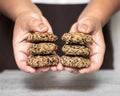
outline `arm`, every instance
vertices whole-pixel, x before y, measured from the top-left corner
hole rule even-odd
[[[13,47],[14,55],[16,63],[19,68],[20,69],[27,72],[34,73],[39,73],[47,71],[51,69],[52,70],[57,70],[57,66],[52,67],[38,68],[38,69],[30,67],[31,66],[26,65],[26,62],[29,56],[27,52],[28,47],[31,45],[28,41],[27,43],[25,39],[27,37],[30,32],[36,32],[34,31],[45,32],[53,32],[51,26],[47,20],[42,14],[41,10],[38,9],[36,5],[31,2],[31,0],[0,0],[0,11],[5,15],[12,19],[15,23],[13,35]]]
[[[41,11],[30,1],[32,0],[0,0],[0,9],[2,13],[10,18],[15,21],[18,16],[20,16],[20,14],[27,12],[36,13],[40,15],[42,15]]]
[[[84,10],[80,16],[80,18],[87,17],[93,17],[100,21],[103,27],[105,24],[106,24],[110,17],[120,9],[120,0],[91,0],[91,1]]]
[[[90,62],[91,60],[91,65],[90,67],[77,70],[70,68],[66,68],[66,70],[67,70],[74,73],[88,73],[96,71],[100,68],[103,62],[105,50],[105,45],[104,38],[102,30],[102,28],[107,22],[113,14],[119,10],[120,0],[91,0],[91,1],[86,7],[81,14],[78,19],[77,22],[75,22],[72,26],[70,30],[72,32],[81,32],[86,34],[90,34],[92,36],[93,40],[93,44],[90,46],[89,47],[91,51]]]

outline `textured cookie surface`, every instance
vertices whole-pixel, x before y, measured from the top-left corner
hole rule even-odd
[[[85,68],[90,66],[90,60],[86,58],[80,57],[74,56],[76,57],[66,56],[62,56],[60,59],[61,64],[65,65],[64,66],[76,68]]]
[[[84,34],[79,32],[70,32],[68,33],[64,33],[62,37],[62,40],[66,42],[66,44],[74,44],[87,45],[91,45],[93,41],[91,35]]]
[[[90,49],[84,46],[76,45],[65,45],[62,47],[62,51],[66,54],[64,55],[77,55],[85,57],[89,57],[90,55]]]
[[[28,49],[28,54],[31,55],[42,55],[51,54],[55,51],[57,50],[57,45],[56,45],[53,43],[40,43],[38,44],[34,44],[30,47]]]
[[[43,41],[48,42],[53,42],[57,40],[58,39],[57,36],[52,33],[44,32],[46,33],[37,32],[33,32],[35,33],[30,33],[27,38],[26,40],[29,42],[34,43],[45,42]]]
[[[57,55],[49,55],[47,56],[33,56],[28,59],[27,64],[28,65],[32,67],[42,67],[53,66],[58,64],[59,60]]]

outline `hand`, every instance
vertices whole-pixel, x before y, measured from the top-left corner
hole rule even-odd
[[[102,31],[102,27],[100,23],[96,18],[90,17],[85,17],[83,18],[79,18],[77,22],[74,24],[72,26],[70,30],[70,32],[81,32],[86,34],[86,33],[91,35],[93,39],[93,43],[90,47],[89,45],[91,52],[90,60],[91,64],[90,67],[77,70],[77,69],[65,67],[67,68],[64,69],[70,72],[77,73],[82,73],[80,74],[87,73],[88,73],[96,71],[101,67],[103,61],[105,50],[105,45]]]
[[[52,67],[47,67],[36,69],[31,67],[27,65],[26,66],[26,62],[28,58],[27,50],[28,48],[31,44],[24,39],[28,36],[29,32],[33,31],[34,33],[34,31],[45,32],[53,32],[51,27],[49,23],[45,17],[41,16],[36,13],[33,13],[27,12],[25,13],[24,13],[17,17],[17,18],[15,22],[14,32],[13,39],[13,46],[15,58],[17,65],[21,70],[32,73],[41,73],[47,71],[51,69],[52,70],[57,70],[57,67],[56,66]]]

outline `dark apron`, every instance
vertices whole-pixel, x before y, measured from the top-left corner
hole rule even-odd
[[[59,48],[57,52],[60,56],[64,53],[61,52],[61,47],[63,46],[64,42],[62,42],[61,37],[62,36],[64,32],[69,32],[69,30],[71,26],[77,19],[80,14],[85,7],[86,5],[87,4],[70,5],[54,5],[40,4],[36,4],[42,11],[45,17],[47,18],[51,25],[53,29],[55,35],[56,34],[59,38],[60,39],[56,42],[59,46]],[[10,20],[7,18],[3,16],[0,16],[0,45],[1,43],[0,51],[0,71],[4,70],[5,69],[18,69],[15,62],[13,54],[12,43],[12,39],[13,29],[14,23]],[[102,66],[101,69],[113,69],[113,48],[111,40],[109,24],[105,24],[107,25],[103,28],[103,31],[105,39],[106,45],[106,49],[104,61]]]

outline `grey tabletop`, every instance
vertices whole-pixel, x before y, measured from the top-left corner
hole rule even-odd
[[[49,72],[41,74],[37,74],[35,75],[16,70],[5,70],[4,72],[0,73],[0,96],[75,96],[73,95],[78,96],[120,96],[120,72],[118,71],[108,70],[104,70],[89,74],[81,75],[77,75],[67,72]]]

